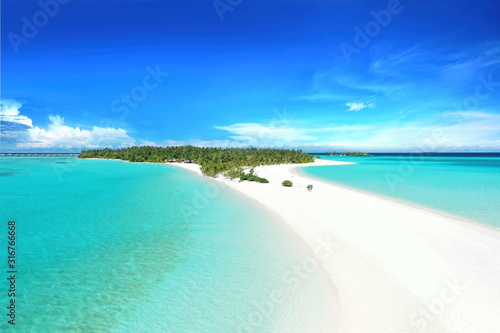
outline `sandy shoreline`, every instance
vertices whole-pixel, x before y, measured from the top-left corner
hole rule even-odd
[[[284,165],[255,167],[256,174],[269,180],[269,184],[232,181],[220,177],[216,179],[265,206],[279,216],[311,248],[337,288],[341,311],[339,332],[500,332],[500,255],[500,232],[400,203],[337,186],[333,184],[304,176],[294,171],[297,167],[345,164],[341,162],[319,160],[313,165]],[[335,250],[330,253],[321,253],[315,250],[324,242],[335,244]],[[191,171],[201,175],[198,164],[171,164]],[[283,188],[280,183],[287,178],[295,184],[292,188]],[[308,184],[315,185],[312,193],[306,190]],[[331,321],[338,319],[339,313],[334,313]]]

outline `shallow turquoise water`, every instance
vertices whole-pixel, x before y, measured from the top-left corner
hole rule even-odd
[[[495,157],[419,156],[412,155],[408,156],[339,157],[331,157],[321,156],[325,159],[359,163],[354,165],[314,167],[298,169],[305,174],[324,179],[347,186],[408,201],[493,226],[500,227],[500,157]]]
[[[299,241],[268,213],[260,210],[228,189],[217,187],[215,183],[171,166],[127,163],[116,161],[79,160],[75,158],[6,158],[0,158],[1,237],[6,248],[7,221],[15,220],[17,224],[17,309],[16,328],[25,332],[274,332],[282,322],[299,322],[299,331],[307,331],[321,324],[323,314],[332,310],[325,305],[317,303],[326,282],[319,274],[309,276],[307,282],[297,286],[283,285],[282,274],[308,254]],[[281,302],[261,311],[260,306],[269,302],[269,294],[276,288],[288,288]],[[1,320],[0,331],[6,331],[6,320]],[[6,263],[6,251],[2,251],[0,262]],[[9,302],[2,290],[2,306]],[[7,291],[7,281],[2,278],[2,289]]]

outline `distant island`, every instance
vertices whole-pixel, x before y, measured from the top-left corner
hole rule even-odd
[[[200,165],[202,173],[207,176],[214,177],[222,173],[228,173],[234,177],[235,175],[242,175],[241,167],[252,167],[262,165],[269,165],[291,163],[307,163],[314,162],[314,157],[300,150],[272,149],[244,148],[228,148],[224,149],[220,148],[185,146],[155,147],[148,146],[141,147],[133,147],[121,149],[116,149],[82,150],[79,157],[80,159],[90,158],[117,159],[135,162],[172,163],[176,162],[189,163],[196,163]]]
[[[331,152],[327,152],[326,155],[329,156],[374,156],[369,154],[360,152],[338,152],[334,151],[333,153]]]

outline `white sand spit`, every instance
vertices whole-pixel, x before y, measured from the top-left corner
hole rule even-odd
[[[317,160],[313,165],[281,165],[256,167],[255,173],[269,180],[269,184],[232,181],[219,177],[215,180],[223,183],[265,206],[277,214],[312,249],[337,288],[342,313],[332,313],[332,317],[340,318],[339,332],[368,333],[413,332],[500,333],[500,232],[495,229],[469,223],[430,211],[338,186],[301,175],[295,169],[299,167],[344,164],[339,162]],[[336,243],[334,253],[323,253],[316,251],[325,239]],[[199,166],[195,164],[173,164],[200,174]],[[281,182],[286,179],[291,180],[294,185],[290,188],[282,187]],[[305,188],[311,183],[315,188],[310,192]]]

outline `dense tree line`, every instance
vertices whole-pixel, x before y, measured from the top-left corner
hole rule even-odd
[[[314,157],[300,150],[270,149],[246,148],[212,148],[208,147],[204,148],[191,146],[182,146],[160,147],[145,146],[120,149],[83,150],[78,158],[92,158],[119,159],[134,162],[153,162],[162,163],[175,161],[180,162],[192,161],[201,165],[201,171],[206,175],[214,177],[219,174],[242,167],[249,166],[267,165],[289,163],[306,163],[314,161]]]

